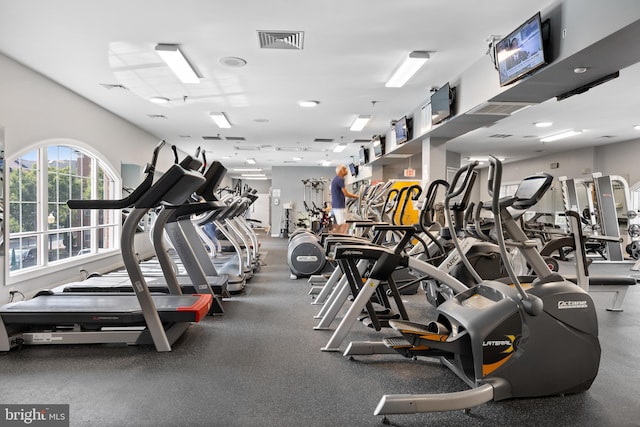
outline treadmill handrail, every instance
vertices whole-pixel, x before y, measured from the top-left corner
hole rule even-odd
[[[147,164],[145,170],[146,176],[142,183],[137,187],[126,197],[122,199],[110,200],[84,200],[72,199],[67,201],[67,204],[70,209],[121,209],[133,206],[138,199],[153,185],[155,170],[159,153],[161,149],[166,143],[163,139],[156,146],[153,152],[151,163]]]

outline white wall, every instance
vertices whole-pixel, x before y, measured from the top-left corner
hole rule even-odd
[[[331,180],[335,175],[335,166],[327,167],[298,167],[289,166],[285,167],[272,167],[272,174],[271,220],[272,222],[271,234],[276,237],[280,231],[281,222],[284,218],[283,204],[293,202],[293,208],[290,212],[290,221],[289,232],[293,231],[298,218],[298,211],[304,211],[304,202],[305,188],[302,180],[312,178],[326,178],[328,182],[324,186],[324,200],[330,201],[329,194]],[[279,197],[272,193],[279,191],[280,195]],[[307,192],[307,202],[309,205],[309,198]],[[274,205],[278,199],[278,205]]]
[[[0,55],[0,123],[5,135],[5,156],[9,158],[30,147],[46,141],[59,140],[76,143],[102,155],[116,173],[120,173],[120,163],[126,155],[126,162],[143,165],[150,161],[152,149],[158,141],[155,137],[59,85],[4,56]],[[29,296],[37,289],[50,288],[63,283],[81,279],[80,268],[90,271],[101,271],[121,265],[121,256],[118,252],[110,256],[102,257],[95,261],[76,261],[53,268],[22,275],[13,279],[5,286],[7,277],[1,276],[0,303],[8,301],[10,290],[17,290]],[[173,156],[169,149],[159,159],[159,169],[166,169],[173,161]]]

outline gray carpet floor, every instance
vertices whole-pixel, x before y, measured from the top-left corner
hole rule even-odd
[[[286,262],[286,240],[262,236],[266,264],[248,284],[245,293],[224,301],[225,315],[206,319],[190,327],[169,353],[158,353],[150,346],[132,347],[91,345],[79,346],[32,346],[0,356],[0,404],[69,404],[71,426],[374,426],[382,424],[382,418],[372,415],[381,395],[395,393],[437,393],[463,390],[467,388],[455,375],[435,361],[427,359],[411,360],[394,355],[363,356],[350,360],[339,353],[324,353],[319,350],[328,341],[331,331],[313,331],[318,307],[310,305],[309,287],[305,279],[291,280]],[[590,391],[573,395],[492,402],[473,408],[468,414],[461,411],[397,416],[389,416],[388,421],[395,426],[482,426],[505,425],[530,426],[640,426],[640,289],[630,289],[622,314],[604,311],[611,298],[610,294],[593,294],[598,310],[602,359],[599,373]],[[349,334],[349,339],[378,339],[384,336],[357,323]],[[424,296],[407,296],[407,302],[418,317],[425,313],[421,308]]]

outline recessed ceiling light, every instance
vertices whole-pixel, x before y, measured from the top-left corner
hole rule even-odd
[[[170,99],[165,97],[161,97],[157,96],[158,97],[153,97],[149,98],[149,101],[153,103],[160,104],[164,104],[169,102],[170,100]]]
[[[634,128],[636,130],[640,130],[640,125],[635,125]]]
[[[541,128],[553,126],[551,125],[554,123],[550,122],[538,122],[534,123],[535,126]]]
[[[244,67],[247,63],[245,59],[237,57],[224,57],[219,60],[221,64],[229,67],[236,68]]]
[[[300,161],[304,159],[301,157],[293,157],[292,160],[296,161]]]
[[[316,107],[321,102],[314,100],[308,100],[304,101],[299,101],[299,104],[301,107],[310,108]]]
[[[586,67],[577,67],[572,71],[577,74],[582,74],[586,72],[587,72],[588,68]]]

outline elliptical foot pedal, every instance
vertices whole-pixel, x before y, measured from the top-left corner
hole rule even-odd
[[[400,336],[398,337],[391,337],[385,338],[383,339],[383,343],[389,348],[395,348],[393,349],[402,348],[410,348],[414,346],[407,340],[404,337]]]

